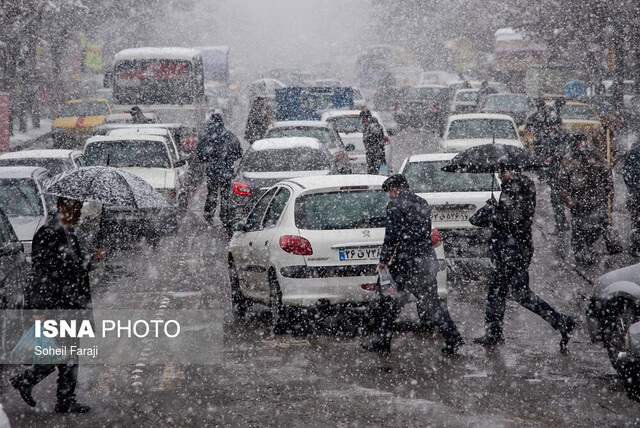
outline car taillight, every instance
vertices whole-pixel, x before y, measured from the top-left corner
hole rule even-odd
[[[185,151],[191,151],[195,150],[197,141],[198,140],[194,137],[185,137],[183,138],[182,139],[182,150]]]
[[[366,291],[375,291],[377,288],[377,284],[375,283],[371,283],[369,284],[361,284],[361,289],[365,290]]]
[[[235,182],[237,183],[234,183],[234,192],[239,195],[244,195],[246,196],[251,195],[251,190],[249,186],[247,184],[239,182]]]
[[[431,239],[433,247],[436,248],[442,245],[442,238],[438,230],[432,228],[431,233]]]
[[[390,143],[390,140],[388,136],[384,136],[384,142],[386,143]]]
[[[285,235],[279,238],[279,244],[283,251],[293,254],[298,255],[308,256],[313,254],[313,250],[309,241],[303,237],[291,235]]]
[[[335,152],[333,156],[336,161],[341,162],[346,160],[347,158],[347,156],[345,152]]]

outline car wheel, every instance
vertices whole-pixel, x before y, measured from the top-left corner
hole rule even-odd
[[[236,268],[233,259],[229,257],[228,269],[231,292],[232,313],[235,319],[243,319],[246,315],[247,311],[251,309],[252,305],[252,301],[244,296],[241,290]]]
[[[279,334],[284,332],[288,325],[288,314],[286,308],[282,302],[282,293],[275,272],[270,271],[269,276],[269,289],[270,291],[269,296],[270,320],[270,328],[273,334]]]
[[[617,302],[608,309],[608,313],[610,317],[607,329],[604,333],[604,342],[610,359],[615,369],[617,358],[619,353],[625,350],[625,340],[629,327],[634,323],[638,321],[638,317],[633,302],[625,299]]]

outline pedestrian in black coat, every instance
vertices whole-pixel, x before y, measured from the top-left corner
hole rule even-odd
[[[379,174],[381,166],[386,164],[384,144],[384,132],[382,127],[369,110],[366,109],[361,111],[360,116],[363,126],[363,142],[366,154],[367,170],[367,174]]]
[[[570,135],[563,130],[560,122],[553,118],[549,117],[547,136],[546,140],[539,147],[539,155],[546,164],[541,177],[546,181],[550,189],[550,199],[554,215],[555,225],[554,236],[564,234],[568,228],[568,224],[565,213],[565,206],[558,183],[558,176],[562,159],[569,149],[571,140]]]
[[[91,294],[89,284],[89,270],[91,260],[103,258],[101,250],[95,250],[92,258],[83,253],[73,230],[81,215],[82,202],[59,198],[58,203],[58,215],[49,221],[37,231],[33,238],[32,255],[34,279],[25,292],[25,305],[26,309],[47,310],[78,310],[91,308]],[[11,385],[18,390],[26,403],[34,407],[36,403],[31,394],[32,388],[58,368],[57,403],[54,410],[58,413],[85,413],[91,408],[76,402],[75,391],[77,381],[78,363],[64,364],[35,365],[21,374],[10,378]]]
[[[238,138],[224,126],[222,116],[218,113],[214,113],[211,117],[207,130],[199,140],[196,149],[196,155],[198,159],[205,167],[205,172],[207,180],[207,197],[204,209],[204,219],[212,225],[217,204],[218,192],[221,200],[220,220],[226,225],[230,222],[228,204],[232,179],[234,175],[234,163],[243,156],[243,151]]]
[[[371,340],[361,344],[364,349],[377,352],[389,352],[391,339],[393,332],[393,323],[411,294],[415,295],[421,320],[434,322],[445,339],[445,347],[441,350],[446,354],[455,354],[463,343],[459,333],[447,310],[446,305],[442,305],[438,297],[436,276],[439,269],[438,262],[431,239],[431,208],[427,202],[410,191],[408,182],[404,176],[399,174],[389,177],[383,184],[383,190],[388,192],[391,200],[387,206],[387,215],[384,241],[377,270],[389,268],[398,288],[397,296],[380,296],[382,313],[380,317],[380,322],[373,332]]]
[[[563,335],[560,344],[561,350],[565,350],[575,324],[572,318],[557,312],[546,302],[540,298],[530,289],[528,269],[533,253],[532,227],[536,201],[535,187],[532,180],[516,171],[506,169],[501,164],[500,175],[502,185],[499,203],[492,200],[488,202],[488,207],[491,212],[490,221],[492,228],[491,245],[494,267],[488,291],[485,318],[485,336],[474,339],[474,343],[485,345],[493,345],[504,342],[503,329],[506,295],[510,292],[513,299],[526,308],[540,316]]]
[[[544,99],[540,99],[536,100],[536,111],[529,115],[525,120],[525,127],[524,129],[526,133],[533,132],[533,139],[531,144],[534,154],[538,155],[540,151],[540,148],[544,143],[547,137],[547,133],[548,129],[547,125],[549,122],[549,112],[546,107]]]

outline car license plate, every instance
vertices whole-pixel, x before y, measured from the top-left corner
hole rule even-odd
[[[432,214],[431,216],[432,222],[455,221],[468,221],[471,215],[469,211],[440,211],[432,210]]]
[[[380,255],[381,248],[379,247],[375,248],[357,248],[351,249],[339,248],[339,258],[341,261],[356,260],[378,260]]]

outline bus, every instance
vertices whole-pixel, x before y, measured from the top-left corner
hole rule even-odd
[[[194,150],[197,137],[205,125],[206,103],[204,88],[204,73],[202,55],[198,49],[170,47],[147,47],[122,50],[114,56],[113,75],[113,109],[117,112],[128,112],[132,106],[137,105],[145,112],[152,112],[159,116],[162,122],[181,123],[185,130],[182,140],[183,151]]]

